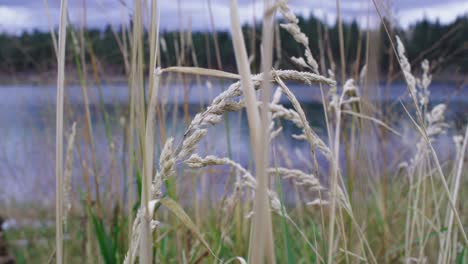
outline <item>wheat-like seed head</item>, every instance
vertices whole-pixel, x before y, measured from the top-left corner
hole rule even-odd
[[[280,26],[291,34],[297,42],[304,45],[304,46],[308,46],[309,42],[308,39],[304,33],[302,33],[298,25],[294,23],[288,23],[284,24],[280,24]]]
[[[438,104],[432,109],[430,113],[426,114],[426,118],[428,123],[427,130],[427,134],[429,138],[445,133],[446,129],[447,129],[448,125],[444,120],[445,120],[444,115],[446,109],[446,105],[444,104]]]
[[[291,169],[280,167],[276,168],[271,168],[267,171],[272,175],[277,174],[281,176],[282,178],[287,179],[294,179],[295,183],[298,185],[304,186],[307,189],[316,191],[317,190],[321,189],[325,189],[320,183],[318,178],[314,177],[316,176],[312,174],[307,174],[300,170],[295,169]]]
[[[232,99],[243,94],[240,82],[235,82],[228,89],[216,97],[210,106],[203,112],[196,115],[191,122],[184,134],[184,139],[181,147],[178,152],[177,159],[183,159],[189,156],[194,150],[196,145],[206,133],[206,127],[214,125],[220,122],[223,114],[232,111],[239,111],[245,106],[242,100],[238,102],[233,102]],[[301,82],[305,84],[320,83],[333,86],[337,83],[334,80],[312,73],[289,70],[278,70],[270,72],[273,77],[272,81],[278,82],[279,78],[286,80],[292,80]],[[275,104],[271,104],[269,108],[275,118],[275,114],[279,117],[289,118],[299,127],[309,131],[311,141],[314,145],[318,145],[321,150],[325,153],[329,151],[321,139],[312,131],[305,118],[305,114],[301,117],[292,110],[286,110],[285,108]],[[263,74],[252,76],[252,82],[256,88],[259,88],[263,78]],[[290,91],[287,95],[290,100],[294,98],[295,102],[296,109],[303,109]],[[278,101],[281,95],[278,91],[274,97]],[[277,129],[273,137],[281,132]]]
[[[426,131],[429,141],[434,141],[435,137],[446,132],[448,125],[445,121],[444,115],[446,108],[446,104],[439,104],[434,107],[430,112],[426,114],[426,118],[427,124]],[[416,145],[416,152],[414,156],[410,161],[408,167],[408,173],[411,178],[414,173],[418,165],[429,153],[428,142],[423,138],[421,138]]]
[[[321,199],[317,198],[317,199],[312,200],[314,201],[306,202],[307,207],[308,206],[325,206],[329,204],[329,201],[328,201]]]
[[[311,66],[309,66],[306,62],[303,57],[297,57],[293,56],[290,58],[292,62],[301,67],[305,68],[312,69]]]
[[[412,98],[416,98],[416,80],[414,76],[411,72],[411,66],[405,53],[406,53],[405,48],[399,37],[398,36],[396,37],[397,43],[397,48],[399,60],[405,78]]]
[[[314,73],[318,73],[318,64],[314,58],[310,49],[309,45],[309,41],[306,35],[303,33],[298,25],[299,20],[296,16],[287,5],[287,1],[281,0],[276,2],[282,15],[289,22],[284,24],[280,24],[281,27],[290,33],[293,37],[298,43],[302,44],[305,50],[304,54],[306,58],[306,61],[302,58],[297,58],[295,57],[291,58],[294,62],[302,67],[310,68]]]
[[[175,174],[175,163],[176,161],[174,157],[173,148],[173,138],[169,138],[166,142],[161,152],[159,164],[159,170],[154,177],[152,182],[151,191],[151,199],[159,199],[162,197],[161,188],[164,181]]]
[[[429,87],[432,80],[432,76],[429,72],[429,64],[428,60],[424,60],[421,64],[421,68],[423,69],[423,75],[422,73],[421,79],[416,79],[417,83],[418,88],[419,86],[418,94],[419,100],[421,107],[426,106],[428,105],[429,99],[430,94]]]
[[[196,130],[191,134],[183,140],[182,145],[177,155],[177,160],[181,160],[185,158],[191,154],[195,149],[198,142],[206,135],[207,131],[207,129],[199,129],[197,130]]]

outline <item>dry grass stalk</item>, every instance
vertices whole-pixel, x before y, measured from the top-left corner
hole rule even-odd
[[[157,94],[159,83],[159,74],[156,69],[154,80],[154,90],[150,92],[151,96],[147,116],[145,134],[145,147],[144,164],[144,168],[143,172],[144,176],[142,180],[142,201],[145,205],[149,204],[150,200],[151,191],[152,183],[153,165],[154,155],[154,138],[155,136],[154,131],[156,114]],[[146,205],[144,217],[146,217],[144,224],[150,223],[152,213]],[[148,225],[141,230],[148,232]],[[150,243],[150,248],[152,248],[152,239],[146,243]],[[151,238],[151,232],[149,232],[150,236]]]
[[[258,156],[262,159],[256,161],[256,177],[258,185],[257,194],[254,201],[254,209],[255,213],[251,230],[251,235],[249,243],[249,260],[253,263],[262,263],[265,256],[267,262],[272,264],[276,263],[274,248],[274,241],[269,201],[268,200],[268,192],[269,178],[267,174],[267,169],[270,158],[270,131],[269,126],[271,123],[271,118],[270,111],[266,108],[261,108],[262,135],[257,143],[256,147],[264,146],[260,149],[262,153]],[[261,67],[264,74],[261,86],[262,101],[264,105],[269,105],[271,94],[271,83],[268,81],[271,77],[270,69],[272,68],[273,58],[273,21],[276,9],[272,9],[270,13],[271,0],[264,0],[264,9],[262,31],[262,40]],[[258,250],[262,245],[266,248]],[[243,76],[248,78],[249,76]]]
[[[149,204],[151,193],[153,168],[154,152],[154,136],[155,138],[154,128],[156,124],[156,109],[158,100],[159,88],[159,80],[160,72],[156,65],[158,57],[158,46],[155,44],[159,43],[159,15],[157,5],[157,0],[151,0],[151,22],[149,35],[150,45],[150,56],[149,79],[149,104],[146,117],[145,140],[144,170],[143,171],[144,176],[142,188],[142,202]],[[152,247],[152,239],[151,239],[149,247]],[[145,216],[150,217],[149,211]],[[151,218],[149,218],[150,222]],[[145,229],[147,229],[146,225]]]
[[[266,174],[266,169],[268,161],[268,153],[265,144],[262,148],[262,134],[265,135],[259,126],[262,124],[258,110],[255,95],[255,90],[251,78],[250,68],[247,56],[247,52],[239,20],[238,9],[236,0],[231,0],[231,29],[233,46],[237,64],[237,68],[241,77],[241,82],[246,101],[247,115],[250,131],[251,144],[253,148],[256,171],[256,177],[259,184],[259,188],[255,197],[254,206],[255,215],[252,223],[249,247],[249,261],[252,263],[263,263],[265,257],[274,264],[273,237],[271,226],[271,216],[269,210]],[[266,35],[271,37],[270,41],[265,40],[271,48],[263,51],[269,55],[264,54],[265,58],[262,58],[262,67],[266,67],[267,71],[271,66],[272,40],[271,29]],[[263,30],[268,29],[273,25],[271,14],[265,16]],[[264,111],[264,124],[269,124],[267,116],[269,111]],[[268,90],[264,92],[270,101],[268,91],[269,85],[265,83],[264,86]],[[268,0],[265,4],[265,11],[269,8]],[[270,138],[266,136],[265,140]]]
[[[240,76],[237,74],[227,72],[219,70],[202,68],[196,67],[172,66],[174,67],[170,67],[162,69],[162,73],[172,73],[170,72],[178,73],[207,76],[220,78],[235,79],[240,79]]]
[[[465,232],[450,191],[436,152],[432,145],[432,136],[443,131],[443,121],[443,113],[445,109],[445,105],[436,106],[430,114],[426,116],[427,121],[432,121],[432,124],[426,124],[423,115],[426,105],[425,96],[428,96],[427,90],[431,80],[428,70],[428,64],[423,62],[423,81],[420,81],[422,90],[418,101],[417,80],[411,72],[411,67],[405,54],[405,50],[401,41],[397,36],[397,52],[399,63],[404,75],[410,95],[414,104],[417,113],[418,123],[414,120],[406,109],[404,108],[410,118],[416,127],[421,136],[421,140],[418,145],[418,149],[415,160],[427,149],[427,153],[426,157],[432,157],[444,191],[450,208],[457,223],[458,228],[466,246],[468,246],[468,238]],[[413,231],[414,222],[418,219],[412,219],[411,212],[408,211],[405,234],[405,249],[406,259],[411,258],[411,249],[410,247]],[[414,196],[410,191],[410,203],[413,198],[413,204],[418,202],[418,192]],[[411,176],[414,171],[417,163],[413,162],[413,166],[409,170]],[[417,182],[417,188],[421,185]]]
[[[351,108],[350,105],[360,101],[359,96],[358,89],[355,85],[353,79],[349,79],[344,85],[341,95],[337,94],[336,86],[331,88],[330,91],[331,100],[329,104],[330,110],[334,110],[335,126],[333,138],[331,132],[330,134],[331,146],[332,144],[331,163],[332,168],[331,171],[330,196],[330,216],[328,225],[329,231],[328,236],[328,262],[332,261],[335,250],[334,246],[335,242],[335,224],[339,225],[338,231],[342,232],[343,242],[347,252],[346,238],[347,240],[343,223],[342,209],[344,209],[351,219],[353,225],[356,229],[360,240],[368,250],[369,255],[371,262],[376,262],[375,258],[365,237],[360,227],[356,222],[346,189],[342,189],[340,185],[343,181],[339,165],[340,141],[341,123],[341,117],[344,108]],[[333,72],[329,71],[330,75],[334,77]],[[338,218],[337,218],[337,210],[338,212]]]
[[[131,100],[133,100],[133,105],[131,102],[131,111],[135,114],[139,134],[139,143],[146,143],[147,135],[149,131],[145,128],[144,96],[143,81],[143,43],[142,9],[142,0],[135,0],[134,5],[135,18],[133,25],[133,34],[132,53],[131,64],[132,68],[131,73],[132,83]],[[146,150],[146,144],[140,144],[139,152],[142,163],[142,175],[141,210],[143,215],[140,219],[140,230],[139,257],[140,263],[152,263],[152,235],[150,231],[150,214],[148,206],[149,202],[149,195],[151,183],[151,172],[147,172],[148,161],[146,156],[150,155]],[[152,146],[149,146],[149,153],[152,149]],[[132,152],[133,146],[128,151]]]
[[[207,0],[208,2],[208,7],[210,19],[210,24],[213,36],[214,43],[215,49],[216,62],[217,62],[218,69],[222,70],[222,64],[223,66],[221,59],[219,44],[218,40],[217,31],[215,27],[214,18],[212,8],[211,0]]]
[[[416,122],[405,108],[406,112],[413,122],[421,136],[428,148],[429,153],[435,163],[438,175],[440,180],[450,207],[453,212],[459,230],[462,235],[464,244],[468,247],[468,237],[463,229],[463,225],[454,202],[453,202],[447,182],[436,152],[431,142],[431,133],[435,131],[430,129],[426,126],[423,115],[423,108],[418,101],[416,85],[417,85],[416,79],[411,72],[411,67],[405,54],[405,49],[400,39],[397,37],[397,53],[401,69],[402,69],[410,94],[414,104],[419,122]],[[427,90],[427,87],[430,83],[430,78],[428,75],[428,65],[423,65],[423,69],[424,71],[422,84],[426,86],[422,88]],[[436,112],[436,117],[440,113],[443,107],[440,105]],[[425,95],[423,91],[423,97]],[[406,242],[408,245],[408,240]]]
[[[341,69],[341,77],[342,83],[344,83],[346,79],[346,63],[345,59],[344,40],[343,29],[341,13],[340,6],[341,1],[340,0],[336,0],[337,14],[337,21],[339,38],[339,42]]]
[[[454,139],[457,150],[456,157],[456,171],[453,185],[451,191],[452,196],[451,198],[456,204],[458,199],[460,188],[460,184],[463,171],[464,162],[465,156],[468,140],[468,125],[465,129],[465,133],[464,137],[455,137]],[[448,208],[446,213],[447,217],[445,225],[448,229],[446,234],[443,235],[441,247],[442,249],[439,255],[439,263],[449,263],[454,261],[454,259],[450,259],[450,252],[452,248],[458,246],[456,245],[457,239],[452,239],[452,233],[454,221],[454,212]],[[461,145],[461,141],[463,142]]]
[[[59,38],[58,45],[57,64],[58,64],[57,87],[56,126],[56,167],[55,165],[56,173],[56,249],[56,262],[59,264],[63,263],[63,216],[63,139],[63,129],[64,97],[65,75],[65,57],[66,37],[67,19],[66,17],[68,0],[62,0],[60,10]]]
[[[55,35],[55,31],[53,27],[54,23],[52,23],[51,18],[48,2],[48,0],[43,0],[46,16],[48,20],[49,31],[51,35],[53,47],[56,55],[58,54],[58,48],[57,39]]]

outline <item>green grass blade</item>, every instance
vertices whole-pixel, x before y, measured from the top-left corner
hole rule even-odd
[[[287,226],[286,219],[285,217],[280,217],[283,232],[283,236],[285,247],[286,254],[287,258],[287,263],[290,264],[296,263],[292,249],[291,243],[290,236]],[[281,211],[283,215],[286,215],[286,211],[284,205],[284,199],[280,177],[278,173],[276,173],[276,180],[277,190],[279,197],[281,205]]]
[[[104,224],[102,219],[96,216],[96,214],[91,210],[89,210],[89,213],[92,218],[93,224],[95,229],[95,233],[98,241],[100,251],[105,263],[110,264],[117,263],[116,248],[111,236],[106,232]]]
[[[206,242],[198,228],[179,204],[170,198],[166,197],[160,200],[161,204],[172,212],[189,230],[193,232],[200,241],[215,258],[217,258],[207,242]]]
[[[463,248],[459,254],[457,255],[456,262],[458,264],[464,264],[468,262],[465,262],[467,248],[465,247],[463,247]]]

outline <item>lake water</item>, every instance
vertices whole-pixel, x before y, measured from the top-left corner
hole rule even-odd
[[[55,104],[56,88],[52,85],[16,85],[4,86],[0,85],[0,203],[19,202],[33,200],[44,204],[53,203],[55,195]],[[121,124],[128,108],[128,89],[125,84],[119,85],[104,85],[99,93],[96,87],[89,89],[90,105],[99,164],[99,173],[103,184],[115,192],[115,179],[121,180],[125,177],[123,173],[124,130]],[[372,104],[392,106],[394,119],[392,126],[402,134],[402,138],[389,138],[389,145],[375,147],[379,140],[375,137],[367,142],[370,153],[383,148],[390,158],[390,162],[385,165],[377,159],[378,166],[386,166],[394,169],[402,157],[410,157],[414,152],[417,137],[398,100],[409,101],[404,83],[395,83],[386,91],[382,88],[375,89],[369,99]],[[245,113],[229,113],[227,122],[223,122],[208,131],[207,140],[202,141],[197,152],[201,155],[214,154],[221,156],[230,156],[245,166],[249,166],[249,137]],[[175,137],[176,142],[180,142],[185,128],[182,103],[184,99],[184,91],[188,100],[190,115],[196,114],[227,86],[213,83],[213,88],[199,87],[194,83],[186,87],[175,85],[162,88],[161,96],[167,103],[167,134]],[[451,136],[467,124],[468,100],[468,92],[462,89],[458,90],[452,83],[432,83],[431,88],[431,104],[448,103],[447,120],[452,126],[447,135],[439,139],[436,143],[442,159],[451,159],[453,150]],[[320,92],[317,87],[309,87],[291,84],[291,88],[303,105],[312,126],[323,139],[327,142]],[[275,144],[282,146],[295,166],[308,170],[310,157],[307,144],[290,138],[291,134],[301,132],[290,124],[284,122],[284,135],[275,140]],[[73,121],[77,121],[78,131],[77,141],[83,147],[84,106],[80,87],[72,86],[66,88],[65,130],[67,134]],[[74,189],[82,188],[82,165],[76,148],[73,175]],[[108,115],[109,124],[115,156],[108,155],[110,146],[104,123],[103,108]],[[327,164],[323,157],[319,157],[319,163],[325,178]],[[110,175],[115,175],[114,182],[109,179]],[[225,135],[229,126],[229,138]],[[298,152],[302,152],[305,158],[301,158]],[[278,155],[280,164],[284,158]],[[90,161],[86,166],[91,167]]]

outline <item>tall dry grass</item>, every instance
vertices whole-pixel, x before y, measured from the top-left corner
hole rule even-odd
[[[244,40],[239,20],[238,9],[236,0],[231,0],[231,29],[234,49],[236,58],[237,66],[241,79],[241,84],[246,100],[246,106],[251,138],[251,143],[254,153],[257,188],[253,208],[254,215],[251,229],[249,253],[249,260],[253,263],[263,263],[266,258],[269,263],[275,263],[271,219],[268,201],[267,188],[268,184],[266,170],[269,160],[269,155],[268,142],[269,136],[268,129],[270,122],[269,114],[265,108],[262,112],[262,120],[258,111],[256,97],[250,76],[251,74]],[[269,74],[272,63],[272,17],[274,13],[269,9],[270,5],[269,1],[264,1],[265,17],[263,23],[264,36],[263,43],[262,69],[265,70],[262,85],[263,103],[266,104],[270,101],[270,93]]]
[[[273,1],[265,0],[262,21],[260,73],[254,73],[239,20],[237,0],[230,0],[231,32],[238,74],[223,71],[218,39],[213,29],[213,37],[217,70],[200,68],[189,32],[180,32],[174,43],[178,64],[172,67],[160,68],[159,56],[169,56],[165,40],[159,38],[160,11],[156,0],[151,1],[148,10],[143,8],[150,2],[138,0],[133,1],[133,28],[116,37],[124,59],[129,86],[129,108],[124,122],[125,160],[122,173],[127,179],[116,200],[102,198],[103,181],[97,165],[100,157],[96,154],[92,119],[89,107],[86,59],[92,52],[87,46],[85,33],[80,33],[80,44],[72,50],[80,59],[82,93],[85,104],[85,118],[78,127],[84,126],[84,133],[76,133],[76,137],[83,135],[91,153],[92,171],[82,165],[85,184],[83,209],[75,213],[85,216],[86,225],[77,224],[73,212],[67,217],[70,227],[65,232],[79,238],[73,231],[85,233],[85,247],[77,247],[73,241],[64,242],[64,219],[63,205],[71,196],[62,190],[72,191],[68,175],[64,183],[63,168],[63,139],[65,68],[67,20],[67,0],[62,0],[57,49],[58,69],[56,123],[56,263],[74,262],[72,250],[86,250],[85,261],[135,263],[171,262],[186,263],[299,263],[426,263],[462,263],[467,259],[468,243],[464,226],[467,219],[463,209],[468,131],[454,138],[455,154],[452,162],[442,163],[434,146],[439,136],[450,128],[443,115],[450,105],[430,105],[429,93],[431,81],[430,64],[425,61],[421,66],[422,75],[417,77],[406,55],[403,43],[384,26],[408,88],[412,105],[402,103],[414,131],[418,135],[415,150],[410,159],[403,159],[393,178],[374,178],[373,171],[380,175],[388,174],[362,146],[366,136],[386,133],[403,142],[401,128],[383,118],[364,92],[370,81],[366,67],[372,64],[369,32],[367,36],[366,60],[346,72],[344,38],[341,26],[340,1],[337,0],[340,56],[339,76],[326,46],[327,29],[321,29],[320,51],[311,50],[308,37],[301,31],[298,19],[284,0]],[[230,113],[246,110],[252,157],[247,167],[231,156],[225,157],[201,152],[199,146],[217,144],[208,132],[211,127],[220,125]],[[202,86],[202,80],[230,82],[229,86],[194,116],[190,116],[186,77],[196,75],[198,87]],[[310,123],[310,116],[289,86],[293,81],[321,90],[325,138]],[[170,117],[175,124],[179,114],[177,103],[171,110],[164,95],[174,77],[184,86],[184,108],[185,132],[179,137],[165,125]],[[289,58],[290,62],[305,71],[276,69],[282,55],[278,30],[285,30],[297,43],[302,55]],[[219,174],[210,175],[209,170],[229,167],[229,181],[221,198],[203,182],[202,190],[218,200],[198,191],[199,176],[219,178]],[[298,149],[294,155],[306,165],[296,168],[280,140],[289,137],[308,145],[307,154]],[[189,181],[188,175],[192,176],[192,200],[187,207],[183,200],[184,183]],[[286,121],[296,126],[300,134],[288,135],[282,130]],[[145,29],[148,36],[149,58],[144,59]],[[294,204],[288,204],[284,195],[294,190]],[[94,191],[87,182],[90,172],[95,176]],[[67,164],[71,163],[74,151],[70,146],[67,151]],[[211,24],[214,29],[211,1],[207,1]],[[284,19],[275,27],[276,12]],[[294,188],[285,191],[284,187],[289,180]],[[97,59],[91,55],[91,65],[99,65]],[[109,148],[109,156],[116,156],[115,150]],[[278,87],[275,93],[270,92],[274,84]],[[87,163],[87,157],[82,157],[81,165]],[[124,187],[127,193],[126,202],[123,197]],[[251,48],[251,56],[255,56],[255,48]],[[352,187],[360,183],[367,186]],[[225,136],[230,140],[229,129]],[[364,162],[356,157],[366,157]]]
[[[62,0],[60,7],[60,22],[58,38],[57,61],[58,68],[57,79],[57,89],[56,112],[56,170],[56,228],[56,258],[58,264],[63,263],[64,259],[63,248],[63,128],[64,98],[65,76],[65,53],[66,37],[67,21],[66,17],[67,13],[67,0]]]

